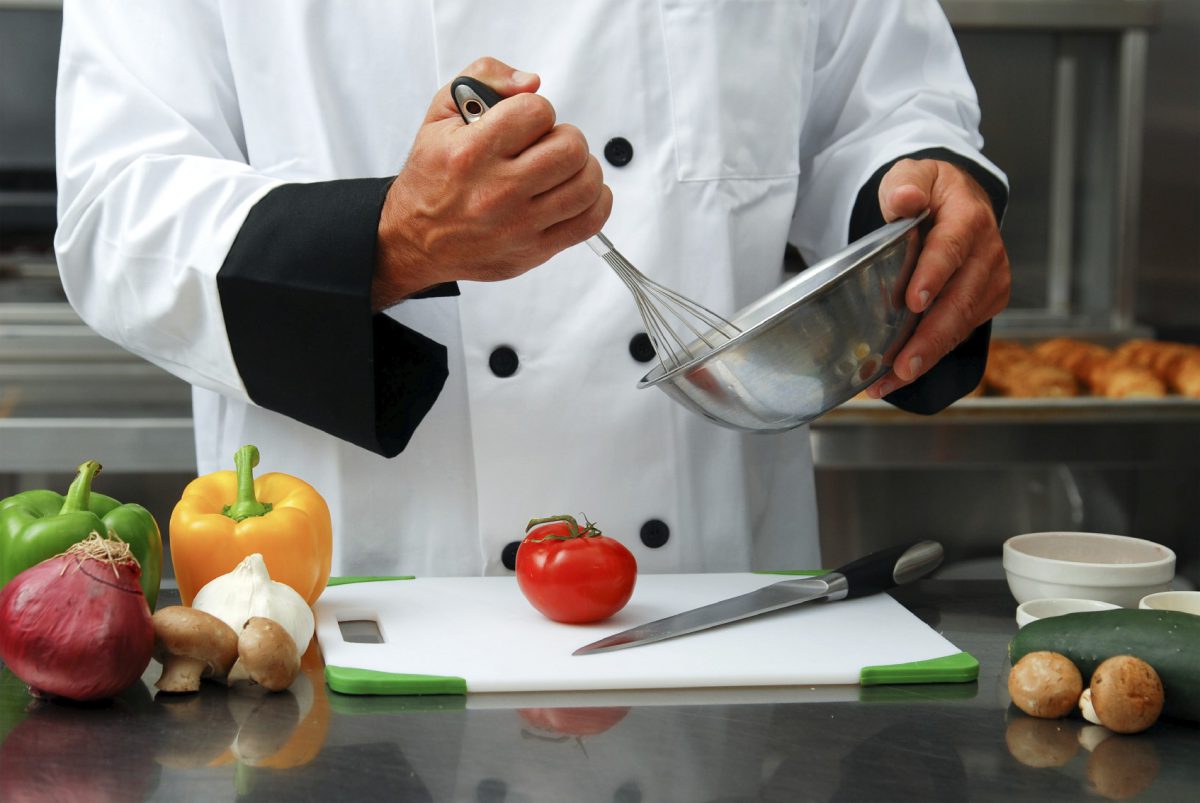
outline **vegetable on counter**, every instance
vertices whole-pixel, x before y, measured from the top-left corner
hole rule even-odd
[[[1126,654],[1104,660],[1092,675],[1089,687],[1080,697],[1079,706],[1085,719],[1119,733],[1129,734],[1144,731],[1157,721],[1164,705],[1164,690],[1159,676],[1150,665],[1138,658]]]
[[[1026,714],[1037,718],[1056,719],[1066,716],[1075,710],[1083,689],[1082,677],[1076,666],[1066,657],[1057,653],[1037,650],[1024,656],[1013,665],[1008,677],[1008,690],[1013,703]]]
[[[271,619],[255,617],[250,619],[240,633],[238,640],[238,660],[230,671],[228,678],[230,684],[240,680],[249,680],[272,692],[278,692],[287,689],[300,673],[301,660],[295,642],[284,627]]]
[[[293,588],[311,605],[324,590],[331,569],[332,527],[328,506],[322,496],[309,484],[296,477],[274,471],[254,479],[253,470],[260,458],[257,448],[247,444],[235,454],[236,471],[223,470],[199,477],[188,484],[173,512],[169,529],[171,554],[183,604],[190,605],[199,590],[214,579],[232,571],[245,558],[254,553],[261,554],[272,578]]]
[[[105,535],[112,530],[127,544],[140,567],[140,584],[150,609],[155,608],[159,591],[162,561],[162,542],[159,528],[150,512],[139,504],[123,504],[112,498],[92,491],[92,483],[102,467],[97,461],[89,460],[81,465],[65,496],[50,490],[32,490],[19,493],[0,501],[0,586],[7,584],[21,572],[61,553],[93,532]]]
[[[230,572],[208,582],[195,596],[191,606],[217,617],[239,634],[248,621],[255,617],[262,617],[279,623],[289,633],[299,651],[307,649],[315,630],[315,619],[308,602],[289,585],[272,580],[262,556],[256,552],[248,556]]]
[[[138,582],[140,571],[129,545],[114,537],[95,533],[60,554],[18,574],[0,593],[0,659],[39,696],[53,695],[80,702],[109,698],[136,683],[149,664],[154,647],[154,629],[147,600]]]
[[[526,527],[526,534],[517,551],[515,571],[519,587],[533,607],[552,620],[572,624],[596,622],[612,616],[624,607],[632,595],[637,575],[637,563],[632,553],[618,541],[602,534],[590,520],[581,528],[575,518],[564,515],[531,520]]]
[[[169,606],[155,613],[153,619],[155,642],[154,657],[164,666],[156,687],[167,693],[186,693],[198,691],[203,677],[223,681],[238,656],[238,638],[236,632],[218,618],[199,610],[183,606]]]
[[[1162,715],[1200,723],[1200,616],[1181,612],[1140,609],[1115,609],[1068,614],[1035,621],[1020,629],[1009,645],[1009,659],[1015,663],[1029,653],[1044,650],[1061,653],[1072,661],[1084,677],[1091,677],[1106,659],[1119,655],[1134,656],[1151,665],[1161,680],[1165,697]]]

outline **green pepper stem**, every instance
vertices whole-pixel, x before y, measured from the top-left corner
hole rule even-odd
[[[78,472],[76,477],[72,482],[65,497],[60,513],[65,513],[89,510],[91,486],[94,479],[101,469],[101,464],[94,460],[89,460],[78,467]]]
[[[237,498],[235,503],[224,508],[222,513],[238,522],[250,517],[266,515],[272,508],[271,504],[259,502],[255,495],[253,469],[259,462],[259,453],[257,447],[250,445],[245,445],[236,452],[234,459],[237,475]]]

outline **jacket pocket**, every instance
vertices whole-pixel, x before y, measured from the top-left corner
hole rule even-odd
[[[678,177],[682,181],[784,177],[799,174],[799,136],[811,87],[809,41],[813,34],[808,0],[660,0],[670,88]]]

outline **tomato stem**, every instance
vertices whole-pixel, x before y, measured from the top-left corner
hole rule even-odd
[[[528,540],[533,543],[540,543],[550,540],[560,540],[564,541],[582,537],[594,537],[602,535],[600,530],[583,515],[585,526],[581,529],[576,519],[572,516],[566,514],[530,520],[526,527],[526,533],[538,526],[554,522],[565,522],[568,528],[570,535],[548,535],[542,538]]]

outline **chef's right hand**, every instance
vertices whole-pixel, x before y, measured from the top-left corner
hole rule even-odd
[[[541,80],[536,75],[520,72],[492,58],[481,58],[460,73],[482,81],[506,98],[473,124],[465,124],[454,103],[448,85],[438,90],[404,166],[390,188],[380,217],[372,305],[377,311],[436,284],[459,280],[492,281],[513,278],[600,231],[611,210],[612,195],[581,131],[572,125],[555,124],[555,110],[545,98],[535,94]]]

